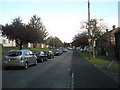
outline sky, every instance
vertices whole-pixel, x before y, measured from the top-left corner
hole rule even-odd
[[[0,3],[0,15],[1,21],[0,19],[0,24],[5,25],[6,23],[10,24],[12,20],[13,19],[19,16],[20,16],[23,22],[27,24],[30,20],[30,18],[34,15],[41,17],[42,21],[46,28],[49,33],[49,36],[57,36],[63,42],[72,42],[72,38],[78,33],[82,32],[83,30],[80,29],[81,23],[82,21],[86,21],[88,16],[87,1],[89,0],[19,0],[1,0]],[[95,18],[100,19],[104,19],[104,22],[110,30],[113,24],[114,25],[118,26],[118,1],[120,0],[90,0],[90,7],[91,19]]]

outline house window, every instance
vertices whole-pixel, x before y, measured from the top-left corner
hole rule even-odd
[[[10,40],[8,38],[8,43],[10,43]]]
[[[111,41],[113,41],[113,37],[111,37]]]
[[[114,42],[115,41],[115,37],[113,37]]]
[[[4,38],[3,43],[4,44],[6,44],[6,40]]]

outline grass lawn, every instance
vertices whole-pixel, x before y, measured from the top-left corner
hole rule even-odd
[[[105,72],[116,73],[120,73],[120,70],[117,69],[120,68],[120,64],[117,63],[113,65],[111,69],[106,68],[108,67],[108,66],[111,62],[112,61],[109,57],[105,56],[96,56],[95,58],[91,58],[89,61],[88,52],[86,52],[82,53],[82,52],[77,50],[76,52],[78,52],[82,57],[83,55],[83,59],[84,58],[89,62],[94,65],[101,70]]]

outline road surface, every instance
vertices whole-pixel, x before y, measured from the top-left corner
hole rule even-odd
[[[30,66],[27,70],[19,69],[20,68],[13,69],[15,68],[8,70],[4,70],[3,73],[3,82],[2,84],[3,88],[70,88],[71,84],[71,69],[72,55],[72,51],[70,51],[68,52],[63,54],[59,56],[55,56],[55,58],[51,59],[47,59],[49,60],[42,63],[38,63],[38,65],[36,66]]]

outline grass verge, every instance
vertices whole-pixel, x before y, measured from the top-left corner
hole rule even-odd
[[[106,68],[108,67],[108,66],[112,61],[109,57],[105,56],[96,56],[95,58],[91,58],[89,61],[88,52],[83,52],[83,53],[79,50],[75,51],[77,52],[85,59],[90,63],[92,64],[101,70],[105,72],[112,73],[120,73],[119,67],[120,69],[120,64],[117,63],[113,65],[111,69]]]

